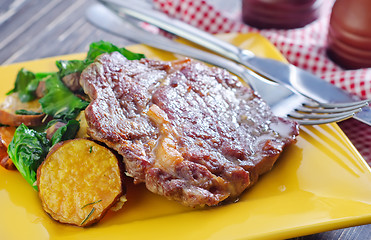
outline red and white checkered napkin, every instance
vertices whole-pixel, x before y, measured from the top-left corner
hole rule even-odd
[[[261,30],[248,26],[241,21],[241,12],[240,10],[232,16],[228,16],[231,12],[223,12],[205,0],[153,0],[154,6],[172,17],[182,20],[198,28],[213,34],[221,33],[242,32],[258,32],[271,41],[275,46],[286,58],[291,63],[299,67],[307,70],[327,81],[341,88],[362,98],[367,99],[371,99],[371,68],[355,70],[344,70],[327,58],[326,53],[326,48],[327,34],[331,9],[334,1],[324,1],[323,13],[319,19],[303,28],[287,30],[266,29]],[[339,124],[342,129],[365,159],[371,166],[371,127],[353,119],[349,119]]]

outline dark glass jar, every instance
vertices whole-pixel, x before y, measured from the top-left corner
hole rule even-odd
[[[340,66],[346,69],[350,69],[367,68],[371,67],[371,0],[337,0],[334,5],[332,11],[329,25],[328,38],[328,56],[336,63]]]
[[[262,29],[266,28],[287,29],[303,27],[317,19],[319,16],[323,0],[242,0],[242,18],[245,23],[251,26]]]

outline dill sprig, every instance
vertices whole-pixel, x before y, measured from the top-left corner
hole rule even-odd
[[[94,212],[96,209],[93,207],[90,212],[87,216],[80,224],[81,225],[83,225],[90,217]]]
[[[80,208],[82,209],[88,206],[101,202],[103,200],[98,200],[94,202],[92,202],[87,204]]]

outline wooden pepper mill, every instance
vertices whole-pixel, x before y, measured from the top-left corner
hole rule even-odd
[[[245,23],[251,26],[262,29],[266,28],[287,29],[304,27],[306,25],[312,22],[318,18],[320,14],[321,7],[323,0],[242,0],[242,18]]]
[[[328,56],[336,63],[340,66],[346,69],[350,69],[367,68],[371,67],[371,0],[337,0],[334,5],[332,11],[329,25],[328,38]]]

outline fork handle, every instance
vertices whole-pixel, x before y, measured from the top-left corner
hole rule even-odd
[[[248,69],[234,62],[220,56],[191,47],[171,40],[161,35],[151,33],[146,31],[141,28],[127,16],[118,16],[112,13],[112,9],[107,8],[98,4],[96,4],[89,7],[86,12],[87,19],[96,26],[116,35],[121,36],[135,42],[143,43],[150,46],[174,53],[180,54],[189,57],[226,69],[239,77],[248,84],[271,106],[276,105],[282,97],[287,97],[295,94],[284,86],[268,80]],[[275,94],[271,94],[271,92],[275,92]],[[285,112],[282,116],[286,114]]]
[[[242,57],[244,58],[255,57],[254,53],[248,50],[243,50],[231,44],[221,40],[210,34],[204,31],[202,31],[183,22],[176,19],[171,18],[160,12],[137,6],[136,1],[128,0],[123,1],[115,0],[99,0],[105,5],[106,5],[111,9],[119,13],[120,11],[128,15],[146,22],[148,22],[162,29],[188,40],[206,48],[227,58],[240,62]]]

